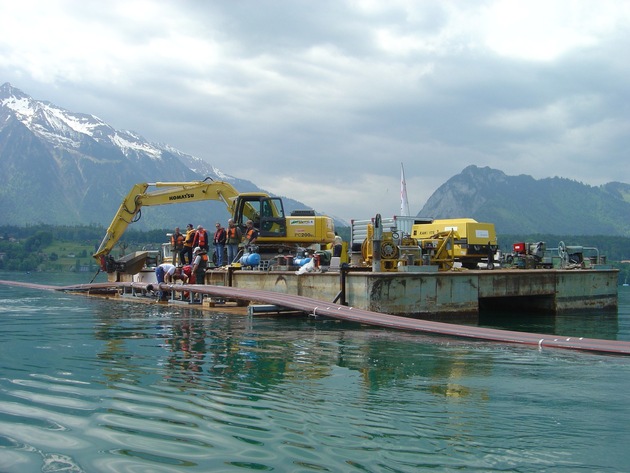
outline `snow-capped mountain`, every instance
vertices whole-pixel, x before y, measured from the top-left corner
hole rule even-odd
[[[149,142],[136,132],[117,130],[93,115],[68,111],[48,102],[36,100],[6,82],[0,89],[0,224],[22,225],[53,224],[109,224],[123,198],[135,183],[141,182],[201,180],[208,177],[229,182],[242,192],[261,190],[252,183],[223,173],[206,161],[186,154],[167,145]],[[226,221],[229,215],[221,202],[205,202],[150,208],[135,228],[170,228],[177,225],[185,227],[186,223],[209,225],[215,220]],[[299,202],[286,199],[288,210],[307,207]]]
[[[151,143],[136,132],[117,130],[93,115],[71,112],[44,101],[38,101],[6,83],[0,87],[0,129],[10,122],[10,118],[15,118],[41,139],[56,147],[80,151],[92,140],[100,146],[113,147],[129,159],[138,161],[144,159],[164,160],[174,156],[184,159],[194,166],[194,171],[201,174],[210,173],[222,179],[230,179],[230,177],[214,169],[202,160],[181,152],[167,145]]]

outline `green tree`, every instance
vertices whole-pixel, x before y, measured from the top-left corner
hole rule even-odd
[[[32,254],[21,260],[17,265],[17,269],[20,271],[33,271],[37,270],[41,262],[41,258],[36,254]]]
[[[27,252],[33,252],[40,251],[44,247],[52,243],[53,240],[52,233],[48,231],[39,231],[25,240],[24,247]]]

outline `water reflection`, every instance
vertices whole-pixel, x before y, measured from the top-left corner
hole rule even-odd
[[[617,311],[601,310],[586,312],[582,311],[566,312],[558,314],[550,314],[521,312],[487,311],[480,313],[479,325],[487,327],[510,330],[547,334],[559,334],[565,336],[617,340],[619,335],[619,321]]]
[[[624,447],[628,442],[630,361],[626,358],[480,342],[387,330],[322,319],[302,318],[254,318],[204,312],[189,308],[139,305],[58,294],[44,295],[21,289],[0,289],[0,295],[12,301],[10,310],[2,312],[0,328],[5,335],[0,351],[0,470],[9,473],[71,471],[135,472],[274,471],[462,471],[623,471],[630,458]],[[566,319],[567,328],[554,321],[554,329],[563,330],[577,324],[580,332],[618,329],[620,335],[628,334],[628,312],[616,322],[599,315],[590,320]],[[543,318],[529,323],[542,329],[550,321]]]
[[[109,382],[140,382],[145,375],[159,375],[159,381],[173,385],[200,386],[231,390],[244,386],[255,387],[258,394],[269,391],[286,382],[322,380],[340,369],[356,373],[364,391],[373,392],[411,378],[423,379],[430,393],[450,397],[470,396],[473,391],[457,382],[464,376],[490,376],[492,354],[484,355],[466,348],[471,343],[445,338],[403,333],[365,327],[360,328],[355,324],[328,320],[296,319],[271,319],[205,314],[197,309],[181,309],[176,311],[166,310],[149,318],[120,317],[120,313],[102,313],[95,337],[106,342],[98,357],[111,363],[103,367]],[[447,347],[451,356],[440,356],[439,346]],[[151,368],[146,363],[151,360],[156,364]],[[476,394],[482,399],[485,394]]]

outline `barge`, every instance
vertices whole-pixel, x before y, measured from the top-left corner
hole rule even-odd
[[[442,272],[375,272],[343,267],[299,274],[295,271],[283,269],[248,269],[228,267],[224,269],[210,269],[206,271],[205,284],[245,289],[268,291],[332,302],[380,313],[429,319],[476,321],[480,310],[502,308],[557,313],[581,310],[616,310],[618,298],[617,286],[618,270],[608,268],[576,269],[515,269],[469,270]],[[117,282],[134,282],[150,284],[155,281],[153,268],[146,268],[135,274],[118,273]]]
[[[301,255],[281,254],[252,266],[235,263],[227,267],[206,269],[204,284],[252,290],[268,291],[332,302],[365,310],[400,316],[451,321],[462,320],[475,321],[481,310],[492,309],[522,310],[555,313],[585,310],[616,310],[618,302],[617,284],[618,272],[597,252],[594,258],[585,257],[583,247],[568,247],[561,242],[557,248],[547,250],[544,243],[517,244],[508,265],[498,253],[493,226],[468,219],[441,221],[441,227],[427,232],[428,238],[410,238],[409,234],[420,234],[428,222],[411,217],[380,218],[378,214],[375,219],[353,222],[350,246],[345,243],[341,258],[331,256],[325,251],[311,250],[307,259]],[[137,252],[116,263],[124,270],[108,273],[109,282],[118,282],[151,284],[156,282],[153,267],[160,259],[143,259],[142,253]],[[162,247],[162,260],[169,261],[169,246]],[[298,259],[310,262],[310,267],[295,266]]]

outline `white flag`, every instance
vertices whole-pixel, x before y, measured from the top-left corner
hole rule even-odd
[[[401,216],[410,216],[406,187],[406,183],[404,175],[404,169],[402,163],[401,164]]]

